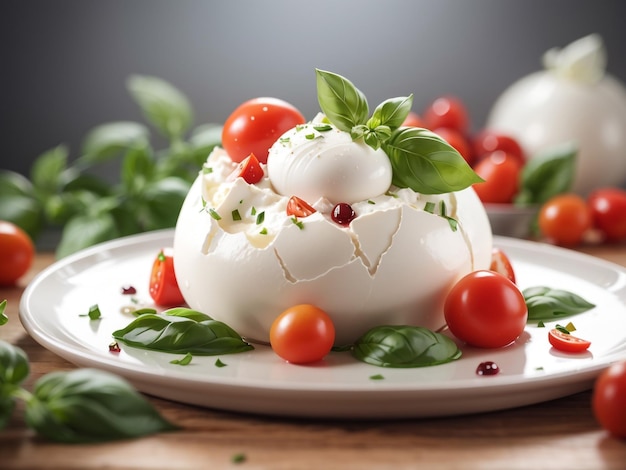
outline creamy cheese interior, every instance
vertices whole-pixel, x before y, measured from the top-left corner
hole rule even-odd
[[[320,195],[314,201],[297,192],[300,184],[290,185],[288,176],[268,177],[268,166],[272,165],[271,155],[262,181],[251,186],[241,178],[229,178],[236,166],[222,148],[212,152],[184,202],[177,224],[174,243],[176,273],[181,290],[189,306],[227,323],[248,339],[267,342],[272,321],[286,308],[301,303],[314,304],[328,312],[335,324],[337,345],[350,343],[372,327],[387,324],[415,324],[436,330],[444,325],[442,305],[449,288],[462,276],[474,270],[489,268],[493,237],[484,208],[471,188],[459,192],[440,195],[421,195],[409,189],[398,189],[387,183],[385,188],[357,182],[349,186],[349,193],[362,192],[365,196],[351,201]],[[302,197],[317,210],[305,219],[286,214],[287,201],[291,195]],[[336,202],[349,202],[358,216],[347,226],[339,225],[329,217]],[[375,173],[376,164],[372,163],[362,174]],[[278,178],[287,184],[277,191],[274,184]]]

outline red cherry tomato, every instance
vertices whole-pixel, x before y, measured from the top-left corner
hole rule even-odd
[[[437,134],[447,142],[461,154],[468,164],[472,165],[473,157],[471,146],[465,136],[455,129],[449,128],[437,128],[432,131]]]
[[[252,153],[256,155],[257,159],[262,163],[267,162],[269,148],[283,133],[299,124],[303,124],[306,118],[292,105],[282,100],[274,98],[256,98],[245,102],[235,109],[225,122],[222,132],[222,145],[233,161],[238,163]]]
[[[607,241],[616,242],[626,239],[626,191],[618,188],[601,188],[592,192],[588,197],[587,202],[592,212],[593,225],[605,235]]]
[[[289,308],[280,314],[274,321],[270,330],[270,344],[276,354],[290,363],[303,364],[319,361],[329,353],[335,340],[335,330],[333,322],[326,312],[313,305],[307,304],[301,304]]]
[[[184,299],[180,291],[174,271],[173,254],[173,249],[169,247],[162,249],[157,256],[153,263],[149,285],[149,292],[156,305],[168,307],[178,306],[184,303]]]
[[[252,152],[251,154],[239,163],[237,167],[230,176],[229,180],[233,180],[241,176],[248,184],[255,184],[262,180],[264,176],[264,172],[258,160]]]
[[[286,210],[287,215],[292,216],[303,218],[307,217],[317,211],[305,201],[300,198],[296,196],[292,196],[288,201],[287,205]]]
[[[456,337],[470,345],[485,348],[497,348],[505,346],[517,339],[524,330],[528,315],[525,301],[521,292],[514,283],[502,275],[492,271],[480,270],[468,274],[455,284],[447,295],[444,306],[444,314],[449,329]]]
[[[622,361],[613,364],[603,371],[596,380],[592,398],[592,409],[597,420],[603,428],[616,437],[626,439],[626,361]]]
[[[402,125],[402,126],[423,128],[425,127],[424,122],[420,116],[416,113],[412,111],[410,111],[405,119],[405,120]]]
[[[560,351],[570,353],[580,353],[585,351],[590,347],[591,342],[561,331],[553,327],[548,333],[549,342],[554,348]]]
[[[28,234],[15,224],[7,221],[0,221],[0,285],[5,286],[14,285],[30,268],[33,261],[35,250],[33,243]]]
[[[552,198],[543,204],[539,212],[538,221],[538,225],[541,232],[547,239],[556,244],[566,246],[573,246],[582,242],[585,233],[592,227],[592,221],[591,212],[584,199],[576,194],[562,194]]]
[[[511,262],[507,255],[500,249],[495,246],[492,251],[490,270],[501,274],[510,280],[511,282],[516,283],[516,279],[513,267]]]
[[[467,133],[469,126],[469,122],[468,113],[463,102],[453,96],[442,96],[433,101],[427,108],[422,116],[425,124],[428,129],[435,129],[443,127],[455,129],[463,134]]]
[[[496,151],[486,156],[475,166],[474,170],[485,182],[475,184],[472,186],[483,203],[511,203],[519,190],[519,186],[521,167],[518,162],[517,158],[510,155],[502,151]]]
[[[472,141],[472,146],[476,162],[487,155],[496,151],[500,150],[518,159],[520,166],[525,165],[525,155],[519,143],[513,137],[491,130],[485,129],[476,134]]]

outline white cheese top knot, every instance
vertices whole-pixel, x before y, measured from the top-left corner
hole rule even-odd
[[[392,168],[388,157],[382,149],[374,150],[362,141],[353,141],[351,135],[330,124],[323,123],[317,118],[312,122],[298,126],[286,132],[269,150],[267,166],[269,179],[275,191],[284,196],[297,196],[311,204],[323,197],[333,203],[345,202],[351,204],[356,202],[374,198],[384,193],[390,188],[392,180]]]

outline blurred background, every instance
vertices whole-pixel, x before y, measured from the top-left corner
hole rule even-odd
[[[222,123],[236,106],[248,98],[273,95],[293,103],[309,119],[318,111],[314,68],[327,69],[350,78],[366,95],[372,106],[389,97],[415,93],[414,110],[420,112],[439,95],[450,94],[461,98],[469,110],[474,131],[482,127],[495,99],[514,81],[541,68],[541,56],[550,47],[561,47],[592,32],[602,35],[608,54],[608,73],[626,82],[626,4],[620,0],[318,0],[307,2],[288,0],[257,1],[251,0],[208,1],[192,0],[112,0],[93,2],[78,0],[3,0],[0,4],[0,42],[2,50],[1,99],[2,150],[0,167],[27,174],[32,161],[46,150],[63,143],[69,146],[72,159],[79,156],[81,140],[90,128],[107,121],[143,119],[126,88],[126,79],[133,74],[151,75],[167,80],[189,97],[195,112],[195,123]]]

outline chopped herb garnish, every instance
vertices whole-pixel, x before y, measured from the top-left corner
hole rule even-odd
[[[534,369],[537,371],[542,371],[545,369],[541,366],[537,367]]]
[[[557,324],[555,327],[555,329],[556,329],[562,333],[570,335],[570,331],[565,327],[561,325]]]
[[[160,263],[161,261],[161,263],[166,261],[166,257],[163,251],[161,250],[158,254],[157,258]]]
[[[258,214],[256,220],[256,224],[259,225],[261,225],[264,221],[265,216],[265,212],[263,211],[259,213]]]
[[[373,205],[377,204],[376,203],[375,201],[369,200],[368,199],[367,203]]]
[[[212,167],[203,167],[202,170],[203,174],[209,174],[213,172],[213,171]]]
[[[429,213],[434,214],[435,208],[435,204],[432,202],[428,202],[425,204],[424,211]]]
[[[233,221],[239,221],[241,220],[241,216],[238,210],[236,209],[231,212]]]
[[[201,197],[202,208],[204,209],[206,206],[207,201],[203,198],[205,197]]]
[[[256,215],[256,211],[257,212],[255,207],[253,206],[251,209],[251,215],[254,216]]]
[[[304,225],[302,221],[298,220],[296,217],[292,217],[291,220],[300,230],[304,229]]]
[[[453,232],[456,232],[458,228],[458,224],[457,220],[451,217],[445,217],[445,218],[448,222]]]
[[[187,353],[183,358],[179,359],[175,359],[169,362],[173,364],[184,366],[188,365],[191,361],[193,357],[191,353]]]
[[[268,230],[264,227],[259,233],[263,235],[267,235],[268,234]]]
[[[306,127],[300,124],[299,124],[297,125],[296,126],[296,131],[298,132],[300,131],[304,128]]]
[[[384,376],[380,374],[376,374],[369,377],[371,381],[372,380],[384,380]]]
[[[4,325],[8,322],[8,318],[4,312],[7,304],[7,300],[6,299],[1,302],[0,303],[0,325]]]
[[[83,317],[87,316],[92,320],[96,320],[101,318],[101,313],[97,304],[90,306],[88,313],[79,315]]]
[[[279,140],[279,142],[285,144],[290,142],[290,138],[288,137],[281,137]]]
[[[313,133],[309,133],[311,134],[306,134],[305,137],[307,140],[313,140],[315,138],[315,134]]]
[[[398,195],[389,191],[388,192],[387,190],[386,195],[391,197],[398,198]]]
[[[233,463],[237,464],[245,462],[247,458],[245,454],[243,453],[236,453],[238,454],[234,454],[231,458],[232,463]]]
[[[314,129],[319,132],[326,132],[332,130],[332,126],[328,125],[329,124],[325,124],[323,125],[319,125],[313,126]]]
[[[209,209],[209,213],[213,219],[217,220],[221,220],[221,216],[213,209]]]
[[[215,366],[219,368],[225,367],[228,365],[224,363],[218,358],[217,358],[215,362]]]
[[[537,327],[545,327],[545,325],[543,321],[539,321],[537,325]]]
[[[565,327],[569,332],[573,332],[576,331],[576,327],[574,326],[572,322],[569,322]]]

